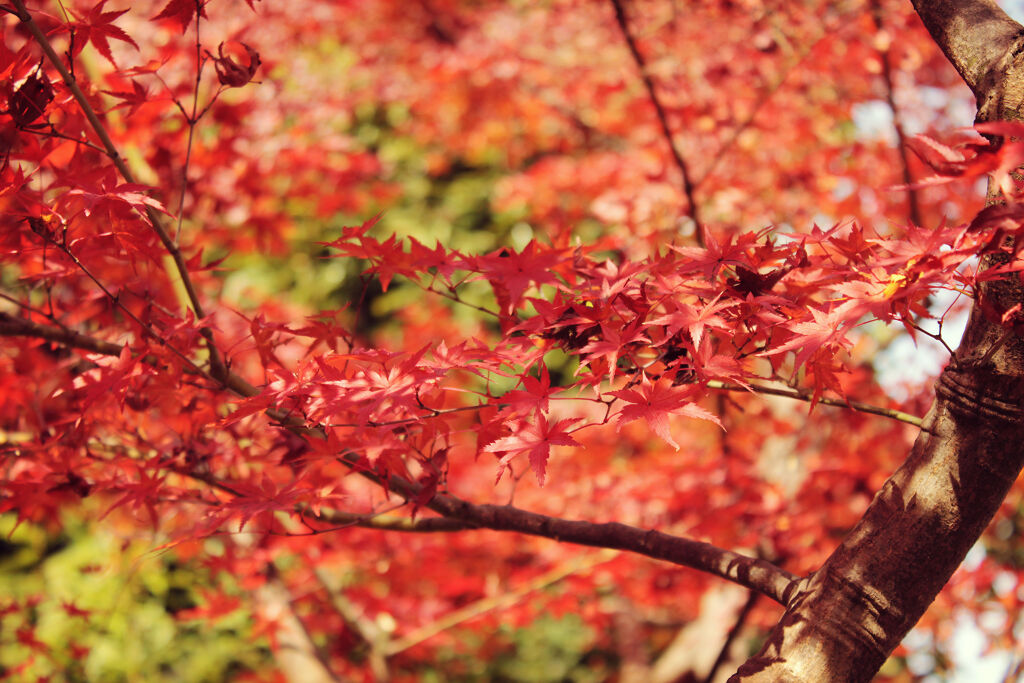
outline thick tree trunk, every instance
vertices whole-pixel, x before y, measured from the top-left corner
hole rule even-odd
[[[937,382],[935,399],[910,456],[881,489],[858,524],[819,570],[809,577],[788,603],[786,612],[758,654],[746,662],[729,681],[841,682],[869,681],[936,596],[992,518],[1024,464],[1024,340],[998,323],[999,315],[1024,299],[1019,279],[980,286],[962,344]],[[1021,120],[1024,87],[1021,51],[1024,29],[989,0],[914,0],[915,7],[933,37],[977,96],[980,120]]]

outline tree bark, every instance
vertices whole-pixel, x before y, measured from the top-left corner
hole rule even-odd
[[[936,384],[936,397],[909,457],[878,492],[862,519],[820,569],[811,575],[789,601],[786,613],[770,634],[760,652],[745,663],[729,681],[844,682],[869,681],[938,594],[996,512],[1024,464],[1024,339],[999,323],[1001,314],[1024,299],[1019,278],[985,283],[977,288],[973,310],[961,344]],[[989,0],[914,0],[914,5],[930,33],[976,95],[979,120],[1021,120],[1024,99],[1023,28]]]

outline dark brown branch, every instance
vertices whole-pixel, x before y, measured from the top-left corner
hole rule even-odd
[[[336,526],[358,526],[395,531],[454,531],[477,529],[518,532],[586,546],[627,551],[703,571],[728,580],[763,594],[784,605],[805,581],[770,562],[723,549],[710,544],[651,530],[646,530],[615,522],[603,523],[557,518],[505,505],[474,504],[451,495],[437,494],[425,506],[443,517],[404,521],[397,518],[380,518],[376,524],[372,514],[364,515],[327,511],[318,515],[304,507],[296,510],[301,516]],[[408,500],[420,495],[421,486],[395,474],[387,478],[387,489]],[[212,475],[175,470],[179,473],[238,497],[236,488]],[[384,480],[378,475],[361,468],[358,456],[346,452],[338,460],[378,486],[384,486]]]
[[[673,159],[682,177],[683,190],[689,205],[690,215],[695,225],[695,239],[699,245],[703,247],[703,230],[699,217],[698,207],[695,197],[695,186],[691,179],[688,167],[675,141],[668,123],[667,115],[658,95],[646,63],[629,29],[628,21],[621,0],[611,0],[615,13],[616,20],[639,71],[650,100],[655,109],[662,133],[667,142]]]
[[[121,346],[80,333],[69,329],[37,323],[5,313],[0,312],[0,337],[7,336],[18,336],[38,338],[57,343],[67,347],[76,348],[104,355],[118,356],[122,350]]]
[[[429,506],[449,517],[469,522],[483,528],[523,533],[586,546],[624,550],[707,572],[764,594],[785,606],[802,580],[769,562],[720,548],[707,543],[670,535],[654,530],[646,530],[616,522],[597,523],[587,521],[561,519],[508,506],[478,505],[447,496],[437,496]]]
[[[524,533],[587,546],[624,550],[707,572],[764,594],[784,605],[802,580],[769,562],[730,551],[702,542],[614,522],[598,523],[552,517],[508,506],[476,505],[452,496],[438,494],[426,506],[443,517],[415,520],[383,519],[375,522],[373,515],[352,515],[333,513],[320,517],[322,521],[333,524],[346,524],[400,531],[436,532],[478,528]],[[73,332],[34,323],[3,314],[0,318],[0,335],[25,335],[54,340],[71,346],[109,355],[118,355],[121,349],[116,345]],[[396,475],[390,475],[386,488],[407,499],[417,498],[421,490],[419,485]],[[380,476],[361,467],[358,456],[346,452],[338,460],[376,484],[385,485]],[[281,421],[283,426],[307,438],[318,438],[319,432],[304,425],[295,418],[285,418],[272,412],[271,416]],[[230,485],[213,478],[178,472],[216,486],[226,492],[237,495]]]

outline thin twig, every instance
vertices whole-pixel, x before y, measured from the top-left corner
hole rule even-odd
[[[694,183],[695,189],[702,187],[726,155],[736,144],[739,138],[752,124],[762,109],[781,88],[793,72],[811,55],[817,44],[830,35],[826,33],[813,43],[790,65],[779,79],[765,90],[758,94],[755,104],[745,119],[737,125],[715,153],[701,175]]]
[[[891,111],[893,118],[893,125],[897,138],[897,149],[901,160],[903,181],[904,186],[908,188],[908,217],[913,225],[922,225],[922,218],[917,191],[914,187],[914,179],[911,173],[910,169],[904,130],[901,124],[899,111],[896,104],[894,94],[895,88],[892,73],[891,42],[883,49],[878,49],[879,55],[882,65],[882,75],[885,88],[886,101]],[[871,0],[871,14],[877,33],[884,32],[883,13],[879,0]]]
[[[629,28],[628,21],[621,0],[611,0],[615,13],[616,20],[639,71],[650,100],[655,109],[662,133],[668,144],[674,162],[681,174],[683,188],[690,210],[690,216],[695,226],[695,238],[698,245],[703,247],[703,230],[698,213],[698,207],[695,197],[695,186],[691,180],[688,167],[679,150],[669,126],[666,112],[660,100],[646,63]]]
[[[65,66],[49,40],[28,11],[23,0],[13,0],[19,19],[33,36],[72,94],[109,157],[125,181],[133,184],[137,182],[132,172],[123,159],[89,101],[79,86],[75,77]],[[151,226],[175,264],[175,268],[195,315],[199,318],[205,318],[205,313],[189,273],[184,257],[164,227],[162,217],[156,209],[147,204],[145,211]],[[206,340],[213,375],[220,377],[227,372],[214,341],[212,329],[203,326],[201,333]]]
[[[712,683],[718,670],[725,662],[728,656],[733,643],[744,625],[753,608],[760,597],[760,594],[754,591],[750,591],[747,599],[737,616],[733,625],[730,629],[727,635],[724,643],[716,659],[705,678],[703,683]]]
[[[851,409],[860,412],[878,415],[909,424],[922,429],[923,420],[916,416],[897,410],[884,408],[861,402],[823,397],[819,397],[815,401],[812,392],[793,388],[772,387],[754,384],[742,385],[713,380],[706,383],[709,388],[719,390],[741,392],[749,392],[786,397],[798,400]]]
[[[621,553],[611,550],[605,550],[574,558],[562,566],[551,570],[515,589],[499,595],[483,598],[447,614],[439,619],[387,644],[385,652],[387,656],[392,656],[421,643],[464,622],[478,617],[490,611],[509,607],[521,601],[530,594],[544,589],[560,582],[572,575],[610,561]]]
[[[181,234],[183,219],[185,199],[188,187],[188,169],[190,165],[195,129],[199,119],[198,114],[198,100],[204,63],[201,50],[200,28],[203,14],[200,0],[196,0],[196,19],[195,38],[196,64],[196,74],[191,115],[185,115],[188,128],[188,133],[186,145],[186,152],[182,170],[182,184],[177,213],[177,223],[174,237],[176,245]],[[179,104],[179,109],[185,113]]]

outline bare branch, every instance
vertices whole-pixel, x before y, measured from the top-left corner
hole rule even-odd
[[[629,29],[628,21],[621,0],[611,0],[615,13],[616,20],[639,71],[650,100],[654,106],[662,132],[668,144],[673,159],[682,176],[683,190],[689,205],[690,215],[695,225],[695,238],[698,245],[703,247],[703,231],[698,215],[698,207],[695,197],[695,186],[691,179],[688,167],[679,150],[668,124],[667,115],[659,97],[645,61]]]
[[[818,397],[816,403],[850,409],[857,411],[886,417],[912,425],[923,430],[923,422],[922,418],[897,410],[884,408],[857,401],[851,401],[826,397]],[[709,388],[727,391],[742,392],[748,392],[785,397],[807,402],[814,400],[812,391],[789,388],[776,387],[754,384],[750,384],[748,388],[741,385],[712,380],[706,383]]]
[[[907,188],[908,198],[908,219],[915,225],[922,225],[922,219],[918,196],[918,192],[914,187],[914,179],[910,171],[907,147],[905,141],[905,133],[900,118],[900,113],[897,107],[894,94],[895,88],[893,77],[891,41],[886,46],[877,48],[882,65],[882,74],[886,95],[886,101],[892,113],[893,119],[893,125],[897,138],[897,150],[900,156],[902,169],[903,183]],[[883,13],[879,0],[872,0],[871,11],[876,30],[880,33],[884,32]]]
[[[505,531],[514,531],[580,545],[628,551],[710,573],[761,593],[785,606],[803,580],[769,562],[720,548],[707,543],[675,536],[654,530],[646,530],[616,522],[597,523],[587,521],[562,519],[507,506],[474,504],[447,495],[438,495],[427,506],[449,517],[462,520],[483,528]]]

